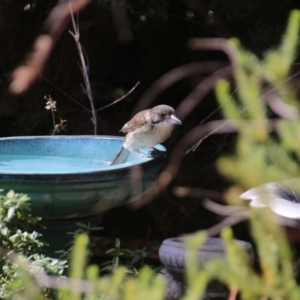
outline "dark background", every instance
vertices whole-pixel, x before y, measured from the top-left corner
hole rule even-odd
[[[131,0],[126,3],[126,9],[132,35],[132,39],[118,39],[119,33],[114,24],[112,17],[111,3],[107,1],[93,1],[79,13],[79,24],[81,32],[81,41],[89,61],[91,83],[96,107],[101,107],[113,101],[129,90],[140,80],[140,85],[131,95],[121,102],[98,113],[99,120],[98,134],[119,134],[119,130],[130,118],[137,101],[150,86],[163,75],[174,68],[191,62],[212,61],[226,61],[226,55],[218,51],[193,51],[187,48],[187,41],[193,37],[237,37],[245,47],[261,57],[267,49],[277,46],[285,29],[290,10],[300,7],[299,1],[285,0],[228,0],[224,1],[210,0],[188,0],[184,1],[166,0]],[[45,67],[43,75],[24,95],[14,96],[8,93],[11,72],[26,58],[36,37],[43,32],[43,24],[56,1],[35,0],[37,1],[0,0],[0,136],[39,135],[49,135],[52,124],[51,114],[45,110],[44,95],[51,95],[57,102],[57,115],[68,121],[67,134],[94,134],[90,114],[64,95],[66,93],[88,108],[89,103],[81,85],[83,81],[78,64],[78,55],[73,38],[66,30],[58,41]],[[233,149],[234,137],[224,135],[207,138],[196,151],[187,155],[178,175],[168,190],[149,204],[134,212],[125,207],[113,209],[104,216],[103,222],[104,230],[98,233],[103,236],[143,240],[145,245],[151,244],[151,240],[158,240],[207,228],[219,221],[219,217],[201,207],[201,198],[175,197],[172,190],[176,186],[189,186],[209,190],[222,191],[228,186],[228,182],[217,174],[214,164],[219,156]],[[181,137],[211,114],[208,120],[221,118],[220,111],[213,113],[218,107],[213,91],[196,108],[165,144],[168,149],[173,149]],[[181,102],[205,76],[200,74],[173,85],[157,98],[153,105],[164,103],[176,108]],[[246,231],[237,229],[237,236],[247,240]],[[29,9],[23,10],[27,3],[31,5]]]

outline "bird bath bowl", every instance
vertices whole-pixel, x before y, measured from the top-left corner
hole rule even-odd
[[[109,163],[122,146],[123,138],[112,136],[42,136],[38,137],[13,137],[0,139],[0,188],[6,191],[11,189],[18,193],[26,193],[31,199],[31,207],[33,215],[40,216],[45,220],[57,219],[82,218],[96,214],[117,206],[126,204],[130,200],[132,192],[136,188],[138,180],[142,191],[154,182],[164,162],[164,155],[154,159],[141,157],[139,153],[131,152],[126,163],[110,166]],[[133,180],[131,175],[133,168],[138,166],[142,168],[140,177]],[[158,150],[165,151],[164,146],[158,145]]]
[[[131,152],[126,163],[110,166],[109,164],[123,144],[123,138],[112,136],[39,136],[37,137],[20,137],[0,138],[0,188],[6,191],[13,190],[17,193],[26,193],[31,199],[31,207],[32,215],[42,217],[43,222],[47,223],[49,227],[54,227],[54,231],[61,229],[59,223],[62,227],[69,228],[75,221],[88,220],[90,216],[94,219],[105,211],[114,207],[127,204],[133,196],[143,191],[154,182],[165,160],[165,154],[155,158],[144,158],[135,152]],[[156,145],[157,150],[166,151],[162,145]]]

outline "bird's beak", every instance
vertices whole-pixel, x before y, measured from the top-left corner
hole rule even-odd
[[[172,114],[170,120],[171,118],[171,122],[174,124],[181,125],[182,123],[176,116]]]

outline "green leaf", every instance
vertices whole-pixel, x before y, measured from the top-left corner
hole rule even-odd
[[[116,251],[116,249],[114,248],[110,248],[112,249],[107,249],[109,250],[105,251],[105,254],[108,254]]]
[[[93,227],[89,230],[97,231],[95,230],[101,230],[105,227],[99,227],[95,226],[97,227]]]
[[[15,195],[14,191],[10,190],[7,194],[7,198],[11,198],[10,199],[14,197]]]
[[[8,229],[7,227],[3,227],[3,229],[2,227],[0,233],[1,231],[1,235],[6,236],[7,235],[9,230]]]
[[[119,257],[118,256],[114,256],[112,260],[114,267],[117,267],[119,263]]]
[[[11,220],[15,213],[15,207],[9,207],[7,214],[7,218],[9,222]]]
[[[113,262],[110,260],[105,262],[104,262],[100,264],[100,266],[104,266],[109,265]]]
[[[134,256],[131,262],[131,265],[133,265],[140,261],[141,259],[141,255],[139,254],[135,256]]]
[[[55,253],[60,254],[61,253],[65,253],[65,251],[63,250],[59,250],[55,251]]]
[[[76,226],[84,229],[88,229],[88,225],[85,224],[80,222],[76,222],[75,224]]]
[[[102,270],[100,271],[107,271],[105,270],[110,271],[112,270],[112,266],[108,266],[100,269]]]
[[[116,237],[115,243],[115,247],[118,248],[119,248],[121,243],[119,239],[117,238]]]
[[[133,254],[137,252],[129,249],[122,249],[122,251],[128,253]]]

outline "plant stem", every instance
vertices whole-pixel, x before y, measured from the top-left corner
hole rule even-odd
[[[71,16],[74,32],[69,31],[70,33],[73,37],[75,41],[78,52],[80,59],[81,69],[84,80],[85,89],[89,100],[90,101],[92,117],[91,119],[93,123],[94,127],[94,135],[98,134],[97,133],[97,113],[94,105],[94,101],[90,84],[88,73],[88,68],[84,57],[83,50],[82,46],[80,42],[80,34],[79,30],[78,25],[76,25],[71,4],[69,0],[69,4],[71,15]]]
[[[55,124],[56,126],[55,121],[55,114],[53,109],[51,108],[52,117],[53,125],[53,136],[55,133]]]

